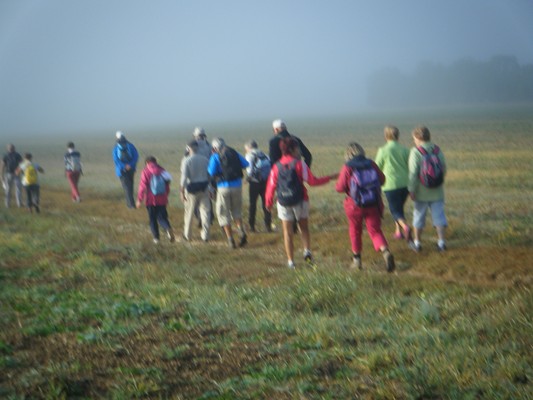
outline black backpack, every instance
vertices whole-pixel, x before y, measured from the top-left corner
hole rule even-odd
[[[303,200],[304,196],[304,191],[303,184],[298,177],[295,166],[298,160],[294,160],[288,164],[282,164],[279,162],[276,163],[278,171],[277,190],[277,201],[283,206],[294,206]]]
[[[222,181],[231,181],[243,178],[243,174],[241,162],[238,153],[233,148],[225,146],[219,155],[220,159],[220,163],[222,171]]]

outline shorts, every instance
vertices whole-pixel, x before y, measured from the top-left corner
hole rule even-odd
[[[418,229],[424,228],[426,215],[428,208],[431,210],[431,214],[432,218],[433,226],[438,227],[443,227],[447,226],[447,221],[444,210],[444,201],[443,200],[439,201],[427,202],[416,201],[414,202],[413,217],[413,226]]]
[[[278,201],[277,206],[277,214],[279,219],[283,221],[294,221],[295,219],[298,221],[301,219],[309,219],[309,201],[303,201],[294,206],[282,206]]]
[[[408,188],[401,188],[388,191],[384,191],[385,196],[386,196],[389,208],[394,220],[397,221],[403,219],[405,220],[404,207],[406,201],[408,196]]]
[[[242,219],[242,187],[225,187],[223,188],[218,188],[217,192],[216,207],[217,218],[220,226],[223,227],[231,224],[232,219]]]

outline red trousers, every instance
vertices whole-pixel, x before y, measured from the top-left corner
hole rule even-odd
[[[359,255],[362,251],[362,239],[363,221],[364,221],[375,250],[379,251],[381,247],[389,247],[381,228],[381,212],[379,206],[364,208],[357,207],[352,199],[346,196],[344,203],[345,212],[349,223],[349,234],[351,242],[352,252]]]
[[[78,171],[66,171],[66,175],[70,185],[71,189],[71,196],[73,200],[77,201],[80,197],[78,188],[78,184],[80,176],[80,172]]]

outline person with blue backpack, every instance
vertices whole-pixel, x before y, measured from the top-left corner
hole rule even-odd
[[[116,143],[113,150],[113,158],[115,166],[115,171],[117,176],[120,180],[125,194],[127,207],[131,209],[135,208],[134,193],[133,195],[134,185],[134,176],[136,169],[136,165],[138,161],[138,152],[134,145],[126,139],[125,135],[120,131],[116,131]]]
[[[414,202],[413,219],[413,239],[412,249],[416,252],[420,252],[422,248],[421,243],[421,238],[428,208],[431,212],[432,221],[437,233],[437,250],[442,252],[446,250],[445,231],[447,224],[447,220],[444,209],[444,191],[443,184],[446,171],[446,161],[443,153],[437,145],[432,143],[429,129],[425,126],[418,126],[411,132],[415,146],[411,148],[408,162],[409,168],[409,178],[408,189],[410,197]]]
[[[165,230],[171,243],[175,241],[175,236],[170,224],[167,211],[168,197],[170,190],[171,175],[162,167],[158,164],[156,158],[152,156],[148,156],[145,161],[145,167],[142,171],[138,189],[136,207],[140,208],[143,202],[145,203],[149,218],[149,223],[155,244],[159,244],[160,238],[159,225]]]
[[[373,160],[366,158],[364,148],[357,143],[353,142],[348,145],[345,155],[346,162],[342,167],[335,187],[337,192],[346,194],[344,201],[344,207],[349,226],[349,234],[352,250],[352,268],[362,269],[361,255],[362,251],[362,234],[364,221],[369,235],[372,241],[375,251],[381,251],[388,272],[393,272],[395,268],[394,258],[388,247],[388,243],[381,229],[381,220],[384,208],[381,196],[381,186],[385,181],[385,176]]]
[[[258,149],[257,141],[253,140],[249,140],[244,147],[246,152],[245,157],[250,165],[246,168],[247,176],[247,181],[249,185],[249,224],[251,232],[255,232],[255,222],[258,196],[261,198],[265,227],[268,233],[272,231],[272,217],[271,213],[266,207],[265,197],[266,185],[271,168],[271,163],[269,158],[265,153]]]

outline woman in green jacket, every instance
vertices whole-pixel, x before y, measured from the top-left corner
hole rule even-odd
[[[408,168],[409,150],[398,142],[399,138],[399,131],[397,127],[388,124],[384,129],[384,133],[386,144],[378,149],[375,161],[378,166],[383,172],[386,178],[385,184],[381,187],[387,199],[388,205],[395,222],[395,228],[394,239],[400,239],[404,238],[411,243],[411,230],[405,217],[404,206],[409,194],[408,189]]]

